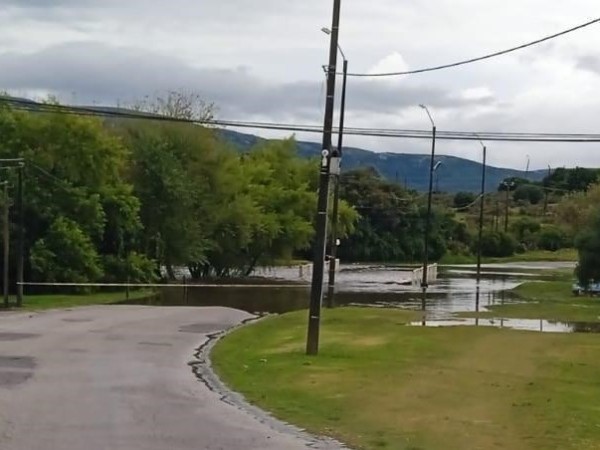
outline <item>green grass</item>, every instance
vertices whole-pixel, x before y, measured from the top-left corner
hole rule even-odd
[[[90,294],[72,295],[28,295],[24,296],[23,305],[23,309],[28,310],[40,310],[77,307],[84,306],[110,304],[122,302],[126,300],[126,293],[123,291],[119,292],[97,293]],[[152,291],[145,289],[143,290],[132,290],[129,297],[131,300],[143,298],[152,295]],[[14,305],[17,299],[11,297],[11,304]]]
[[[514,255],[509,257],[498,258],[486,257],[482,258],[482,263],[499,263],[522,262],[551,262],[574,261],[578,261],[578,254],[576,249],[561,249],[555,252],[543,250],[536,250]],[[458,264],[472,264],[476,263],[476,256],[470,254],[469,256],[448,254],[443,257],[440,263],[445,265]]]
[[[459,314],[463,317],[506,318],[544,319],[553,321],[600,322],[600,297],[576,296],[572,294],[571,289],[572,282],[563,280],[553,281],[527,282],[510,291],[516,296],[519,303],[510,303],[502,305],[497,305],[490,307],[490,311],[477,314],[469,313]]]
[[[320,356],[311,358],[303,355],[307,312],[298,312],[270,318],[235,331],[216,345],[212,356],[217,373],[234,389],[243,393],[249,401],[271,411],[278,417],[316,433],[336,437],[356,449],[447,450],[482,449],[538,450],[584,450],[600,448],[600,409],[596,400],[600,395],[600,341],[597,336],[585,334],[547,334],[481,327],[426,328],[405,326],[415,317],[407,311],[346,308],[324,312]]]

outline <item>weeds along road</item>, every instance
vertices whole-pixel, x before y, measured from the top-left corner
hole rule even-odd
[[[222,402],[219,397],[195,377],[188,363],[194,359],[195,350],[208,339],[207,335],[231,327],[250,317],[247,313],[226,308],[166,308],[135,306],[105,306],[34,313],[0,313],[0,449],[7,450],[107,450],[287,449],[325,448],[299,435],[278,431],[241,409]]]

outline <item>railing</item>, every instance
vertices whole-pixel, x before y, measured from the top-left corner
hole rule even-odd
[[[435,283],[438,278],[438,263],[427,266],[427,279],[428,283]],[[413,270],[412,275],[412,284],[415,286],[421,286],[423,281],[423,267]]]

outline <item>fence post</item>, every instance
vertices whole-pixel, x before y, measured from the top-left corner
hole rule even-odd
[[[187,305],[188,303],[187,281],[187,279],[185,275],[183,277],[183,301],[184,305]]]

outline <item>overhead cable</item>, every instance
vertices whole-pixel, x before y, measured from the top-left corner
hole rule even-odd
[[[6,103],[11,105],[13,109],[35,113],[67,114],[72,115],[139,120],[146,120],[223,127],[309,133],[323,133],[322,126],[265,122],[209,119],[211,120],[200,120],[170,117],[160,115],[120,109],[99,107],[82,107],[39,103],[27,100],[0,98],[0,103]],[[456,131],[444,131],[438,130],[436,138],[441,140],[474,141],[482,139],[488,141],[529,142],[592,143],[600,142],[600,134],[552,133],[516,133],[494,132]],[[432,139],[431,130],[387,129],[346,127],[343,131],[345,135],[379,137],[421,139]],[[339,132],[334,126],[333,131]]]
[[[382,73],[348,73],[347,76],[352,77],[387,77],[407,75],[436,71],[465,65],[500,56],[530,47],[565,35],[585,28],[600,22],[600,17],[590,21],[549,36],[544,37],[540,39],[510,48],[481,56],[457,62],[430,67],[415,70],[394,72]]]

